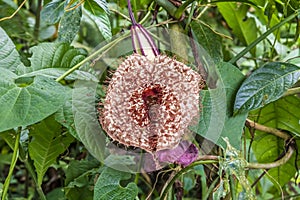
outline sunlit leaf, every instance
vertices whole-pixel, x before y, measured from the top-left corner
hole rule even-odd
[[[108,5],[107,4],[106,0],[93,0],[107,13],[109,13]]]
[[[68,129],[69,133],[78,140],[80,141],[80,139],[76,131],[74,121],[74,117],[72,109],[72,91],[68,91],[67,98],[64,105],[55,113],[55,120],[61,124]]]
[[[100,124],[98,120],[98,115],[96,107],[96,94],[97,82],[87,81],[83,81],[77,80],[74,84],[72,99],[72,109],[74,116],[74,121],[76,130],[79,137],[81,141],[91,154],[100,161],[104,161],[104,151],[106,144],[106,136],[101,128]]]

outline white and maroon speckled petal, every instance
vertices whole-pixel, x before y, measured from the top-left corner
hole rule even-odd
[[[199,96],[201,76],[183,63],[163,55],[159,55],[153,60],[149,60],[144,56],[137,54],[133,54],[122,62],[113,76],[110,83],[100,119],[103,128],[111,138],[125,145],[130,146],[138,147],[150,152],[173,148],[180,142],[188,126],[194,118],[199,115]]]

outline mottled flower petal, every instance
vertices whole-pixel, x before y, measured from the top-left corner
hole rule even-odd
[[[149,152],[154,152],[165,149],[171,149],[177,146],[186,132],[187,128],[193,120],[199,116],[199,94],[201,82],[201,76],[186,65],[176,60],[163,55],[156,56],[154,60],[150,60],[146,57],[138,54],[133,54],[122,62],[113,76],[110,82],[107,92],[104,107],[100,112],[101,113],[100,120],[102,127],[111,138],[127,146],[132,146],[141,148]]]

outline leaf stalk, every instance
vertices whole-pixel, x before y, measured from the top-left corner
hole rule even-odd
[[[7,195],[8,190],[10,183],[12,175],[18,159],[19,153],[19,143],[21,131],[21,129],[19,126],[16,136],[15,144],[14,146],[12,159],[11,164],[9,170],[9,172],[4,183],[2,196],[1,199],[5,200]]]

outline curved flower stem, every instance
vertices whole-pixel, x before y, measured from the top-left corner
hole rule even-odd
[[[288,150],[282,158],[274,162],[270,163],[248,163],[246,167],[246,168],[253,169],[269,169],[273,168],[278,167],[288,162],[294,152],[294,148],[291,146],[289,146]]]
[[[8,190],[10,183],[11,178],[16,164],[18,159],[19,153],[19,143],[21,131],[21,127],[20,129],[19,127],[16,136],[15,144],[14,146],[12,159],[11,164],[9,170],[9,172],[7,176],[3,186],[3,190],[1,199],[5,200],[7,195]]]
[[[177,179],[183,174],[194,167],[195,166],[199,165],[208,164],[218,163],[218,161],[216,160],[199,160],[201,161],[196,161],[188,166],[182,169],[174,175],[172,179],[168,182],[166,187],[163,190],[161,194],[160,199],[164,200],[166,198],[166,194],[167,196],[169,190],[174,183],[176,179]]]
[[[247,53],[254,47],[263,40],[269,35],[273,33],[276,29],[280,28],[281,26],[295,18],[299,13],[299,10],[296,11],[296,12],[286,18],[282,21],[271,28],[259,37],[244,49],[229,61],[229,63],[233,64],[238,60],[241,58]]]
[[[274,128],[265,126],[257,123],[249,119],[246,119],[246,125],[257,130],[265,132],[270,133],[285,140],[289,140],[291,138],[290,135],[284,132]]]
[[[128,9],[130,18],[133,25],[137,25],[137,23],[133,14],[133,13],[130,0],[127,0],[128,5]]]

